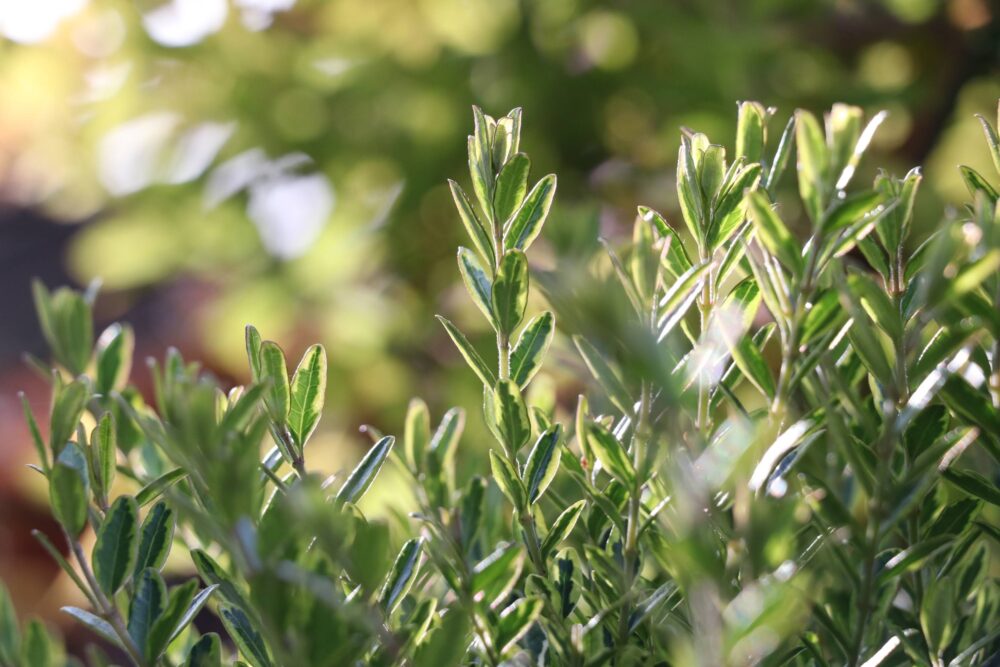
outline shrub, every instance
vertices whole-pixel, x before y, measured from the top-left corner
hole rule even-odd
[[[322,346],[310,346],[291,375],[283,350],[248,326],[245,339],[252,383],[227,390],[174,350],[151,366],[154,390],[150,404],[128,383],[133,342],[128,326],[113,324],[94,343],[90,311],[94,295],[35,287],[39,319],[54,360],[47,441],[25,402],[39,461],[73,564],[39,532],[35,534],[82,592],[90,606],[63,609],[138,665],[219,665],[233,657],[249,665],[742,665],[963,665],[992,663],[1000,654],[1000,592],[991,559],[998,540],[1000,433],[1000,215],[997,190],[983,175],[961,168],[973,200],[918,246],[910,237],[912,208],[922,177],[917,168],[900,178],[880,171],[871,189],[851,188],[854,172],[883,115],[864,123],[861,109],[837,104],[821,121],[798,110],[774,142],[767,131],[774,111],[751,101],[740,105],[734,153],[693,131],[683,134],[675,180],[684,228],[641,206],[630,245],[608,249],[610,287],[537,273],[558,319],[584,325],[567,332],[595,382],[571,416],[556,397],[530,386],[555,335],[556,315],[534,307],[528,257],[556,195],[554,174],[529,185],[530,160],[520,149],[521,112],[494,119],[476,109],[468,148],[472,192],[449,183],[472,247],[457,250],[461,279],[496,339],[496,356],[486,353],[444,316],[439,320],[484,390],[435,420],[419,398],[411,403],[399,443],[369,427],[372,448],[349,474],[326,477],[307,463],[308,444],[324,407],[327,359]],[[357,505],[388,461],[407,474],[418,508],[402,520],[367,519]],[[59,662],[60,648],[37,621],[21,634],[4,595],[0,662],[34,666]],[[481,408],[493,438],[487,477],[456,478],[466,407]],[[800,244],[774,197],[793,157],[808,239]],[[199,576],[168,588],[160,571],[169,555],[190,561]],[[226,637],[197,631],[191,623],[205,609],[222,621]],[[1000,149],[994,127],[980,118],[998,172]],[[581,312],[596,303],[606,317],[596,327]],[[79,540],[89,526],[97,535],[89,554]]]

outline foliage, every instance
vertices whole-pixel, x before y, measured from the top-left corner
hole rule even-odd
[[[52,503],[76,565],[38,535],[90,603],[64,610],[137,664],[219,665],[230,655],[250,665],[738,665],[985,665],[1000,652],[1000,592],[992,565],[1000,500],[1000,211],[997,190],[987,177],[963,167],[972,201],[914,250],[908,240],[921,174],[879,175],[870,189],[849,186],[882,115],[865,122],[860,108],[837,104],[821,120],[800,109],[776,136],[768,136],[774,109],[740,103],[735,151],[685,130],[678,156],[676,180],[683,228],[640,206],[631,245],[607,249],[613,285],[597,294],[629,316],[567,331],[595,382],[570,418],[533,381],[561,321],[581,321],[563,283],[538,271],[551,311],[537,309],[528,255],[552,207],[557,179],[549,174],[531,184],[529,158],[521,150],[521,110],[494,120],[476,108],[468,149],[472,193],[452,182],[454,201],[473,248],[458,249],[459,272],[470,296],[495,334],[496,362],[447,318],[438,318],[482,386],[481,413],[494,439],[489,474],[460,479],[456,467],[466,415],[463,406],[446,411],[435,429],[426,403],[412,401],[400,442],[367,426],[373,446],[349,474],[325,477],[307,465],[308,443],[325,405],[326,350],[311,346],[292,374],[282,349],[248,326],[245,341],[253,382],[227,390],[174,350],[150,366],[155,390],[149,404],[130,386],[131,332],[115,324],[92,345],[91,295],[36,288],[39,316],[54,359],[48,443],[25,406]],[[388,462],[408,476],[418,510],[395,520],[367,517],[358,504]],[[15,665],[51,664],[59,646],[34,622],[22,633],[8,612],[0,632],[0,658]],[[789,227],[775,185],[791,169],[810,225],[803,243]],[[191,563],[200,576],[168,588],[161,573],[168,558]],[[204,608],[222,620],[226,639],[190,625]],[[1000,151],[994,126],[982,119],[990,153],[1000,173]],[[97,534],[91,554],[79,542],[88,526]],[[131,493],[118,493],[114,478],[126,477]]]

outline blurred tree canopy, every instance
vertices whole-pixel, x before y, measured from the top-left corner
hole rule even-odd
[[[331,351],[330,401],[342,430],[369,420],[398,426],[405,401],[420,392],[443,407],[459,388],[473,385],[430,313],[445,312],[475,332],[474,317],[458,294],[452,249],[461,235],[444,179],[468,180],[462,137],[471,130],[470,104],[498,115],[521,105],[536,173],[558,172],[561,184],[542,262],[587,261],[601,236],[627,234],[637,202],[676,212],[673,170],[682,125],[730,143],[737,99],[755,99],[776,107],[778,129],[796,106],[821,111],[836,99],[890,112],[866,164],[887,166],[899,173],[922,163],[932,185],[918,200],[917,221],[925,230],[936,223],[945,204],[965,195],[954,164],[986,165],[975,123],[965,122],[973,112],[990,112],[1000,92],[1000,15],[990,0],[728,0],[717,2],[642,0],[138,0],[34,0],[0,3],[0,194],[11,218],[29,210],[77,226],[64,260],[79,283],[103,278],[107,318],[118,316],[159,295],[160,316],[148,326],[177,326],[219,373],[243,377],[242,326],[249,321],[290,347],[321,339]],[[27,275],[3,289],[27,292]]]

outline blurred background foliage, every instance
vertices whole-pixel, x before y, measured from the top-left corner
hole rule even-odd
[[[5,577],[31,553],[17,546],[24,530],[10,502],[27,503],[21,464],[31,459],[14,389],[42,387],[25,369],[19,354],[43,350],[31,308],[28,280],[36,274],[49,283],[103,281],[99,320],[126,319],[137,329],[137,381],[149,383],[140,361],[174,344],[227,381],[246,381],[242,326],[251,322],[295,358],[314,340],[327,345],[331,366],[323,444],[329,470],[349,464],[360,454],[360,423],[398,432],[410,396],[425,396],[435,416],[459,403],[473,414],[465,446],[482,453],[478,379],[468,373],[432,313],[445,313],[466,331],[489,336],[458,287],[453,247],[464,242],[445,178],[468,182],[464,136],[471,131],[470,104],[497,115],[519,105],[525,109],[524,147],[532,153],[536,176],[557,171],[560,185],[553,216],[539,245],[536,271],[589,263],[599,239],[627,236],[639,202],[677,216],[674,170],[682,125],[729,145],[733,140],[736,99],[756,99],[778,108],[775,133],[796,106],[820,111],[836,100],[889,111],[859,178],[870,180],[877,165],[899,174],[923,164],[927,183],[916,203],[917,238],[936,224],[948,206],[966,199],[957,163],[989,171],[974,111],[991,117],[1000,91],[1000,12],[991,0],[617,0],[0,0],[0,273],[4,326],[0,328],[1,433],[0,490],[9,501],[0,513],[0,573]],[[554,364],[536,388],[570,406],[579,388],[575,352],[557,338]],[[375,491],[396,493],[390,482]],[[786,207],[785,220],[802,216]]]

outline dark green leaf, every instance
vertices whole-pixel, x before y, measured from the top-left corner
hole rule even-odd
[[[167,602],[167,593],[165,584],[159,572],[151,567],[141,572],[135,583],[135,589],[129,611],[128,624],[128,632],[136,646],[145,652],[147,640],[154,625],[163,612]]]
[[[525,251],[539,234],[549,213],[555,194],[558,180],[554,174],[549,174],[538,181],[525,198],[519,207],[510,218],[504,228],[504,248],[508,251],[515,249]]]
[[[253,667],[268,667],[272,664],[267,649],[259,632],[254,628],[253,624],[243,611],[235,607],[227,606],[221,606],[218,612],[230,636],[236,644],[242,656],[250,662]]]
[[[420,539],[412,539],[404,543],[386,579],[379,595],[379,602],[387,614],[391,614],[406,595],[416,576],[419,563],[422,543]]]
[[[222,667],[222,648],[221,641],[218,634],[214,633],[209,633],[200,637],[191,648],[186,661],[184,667]]]
[[[978,473],[971,471],[958,470],[953,468],[944,468],[941,472],[942,477],[967,493],[1000,507],[1000,489],[988,479]]]
[[[560,427],[557,425],[550,428],[541,434],[530,452],[525,465],[523,477],[527,490],[528,502],[533,504],[542,496],[554,477],[558,470],[560,458],[557,447],[560,439]]]
[[[115,424],[111,413],[105,413],[91,433],[91,449],[92,457],[90,469],[94,485],[101,493],[106,495],[115,478],[117,457],[117,442]]]
[[[72,537],[76,537],[85,527],[87,520],[88,496],[88,475],[86,462],[84,455],[74,443],[69,443],[62,449],[51,470],[49,478],[49,494],[54,516]]]
[[[90,395],[89,388],[83,380],[76,380],[56,389],[52,409],[50,424],[50,447],[54,458],[58,457],[63,448],[72,437],[77,428]]]
[[[919,568],[930,559],[946,547],[951,544],[954,539],[954,535],[936,535],[920,542],[897,554],[887,562],[878,579],[880,585],[887,583],[892,579],[908,572]]]
[[[530,159],[523,153],[516,153],[504,166],[498,177],[496,191],[494,197],[494,211],[498,224],[505,224],[512,215],[521,205],[524,200],[527,189],[527,180],[530,167]]]
[[[394,443],[394,439],[391,435],[380,439],[369,451],[353,471],[337,493],[337,499],[342,502],[356,503],[365,493],[379,472]]]
[[[114,390],[118,390],[124,387],[131,369],[132,356],[134,348],[134,335],[130,326],[115,323],[108,327],[98,340],[95,388],[96,393],[107,396]]]
[[[132,571],[137,558],[138,540],[138,503],[130,496],[120,496],[110,508],[98,532],[92,555],[92,559],[95,577],[102,591],[109,597],[114,595],[124,583]]]
[[[526,387],[540,367],[545,354],[554,336],[555,327],[554,316],[551,312],[545,311],[539,315],[535,316],[523,329],[511,352],[510,359],[510,375],[512,380],[522,388]]]
[[[141,526],[139,543],[135,565],[133,571],[133,576],[137,577],[140,572],[148,566],[159,570],[165,562],[170,549],[175,528],[174,511],[161,501],[151,508]]]

